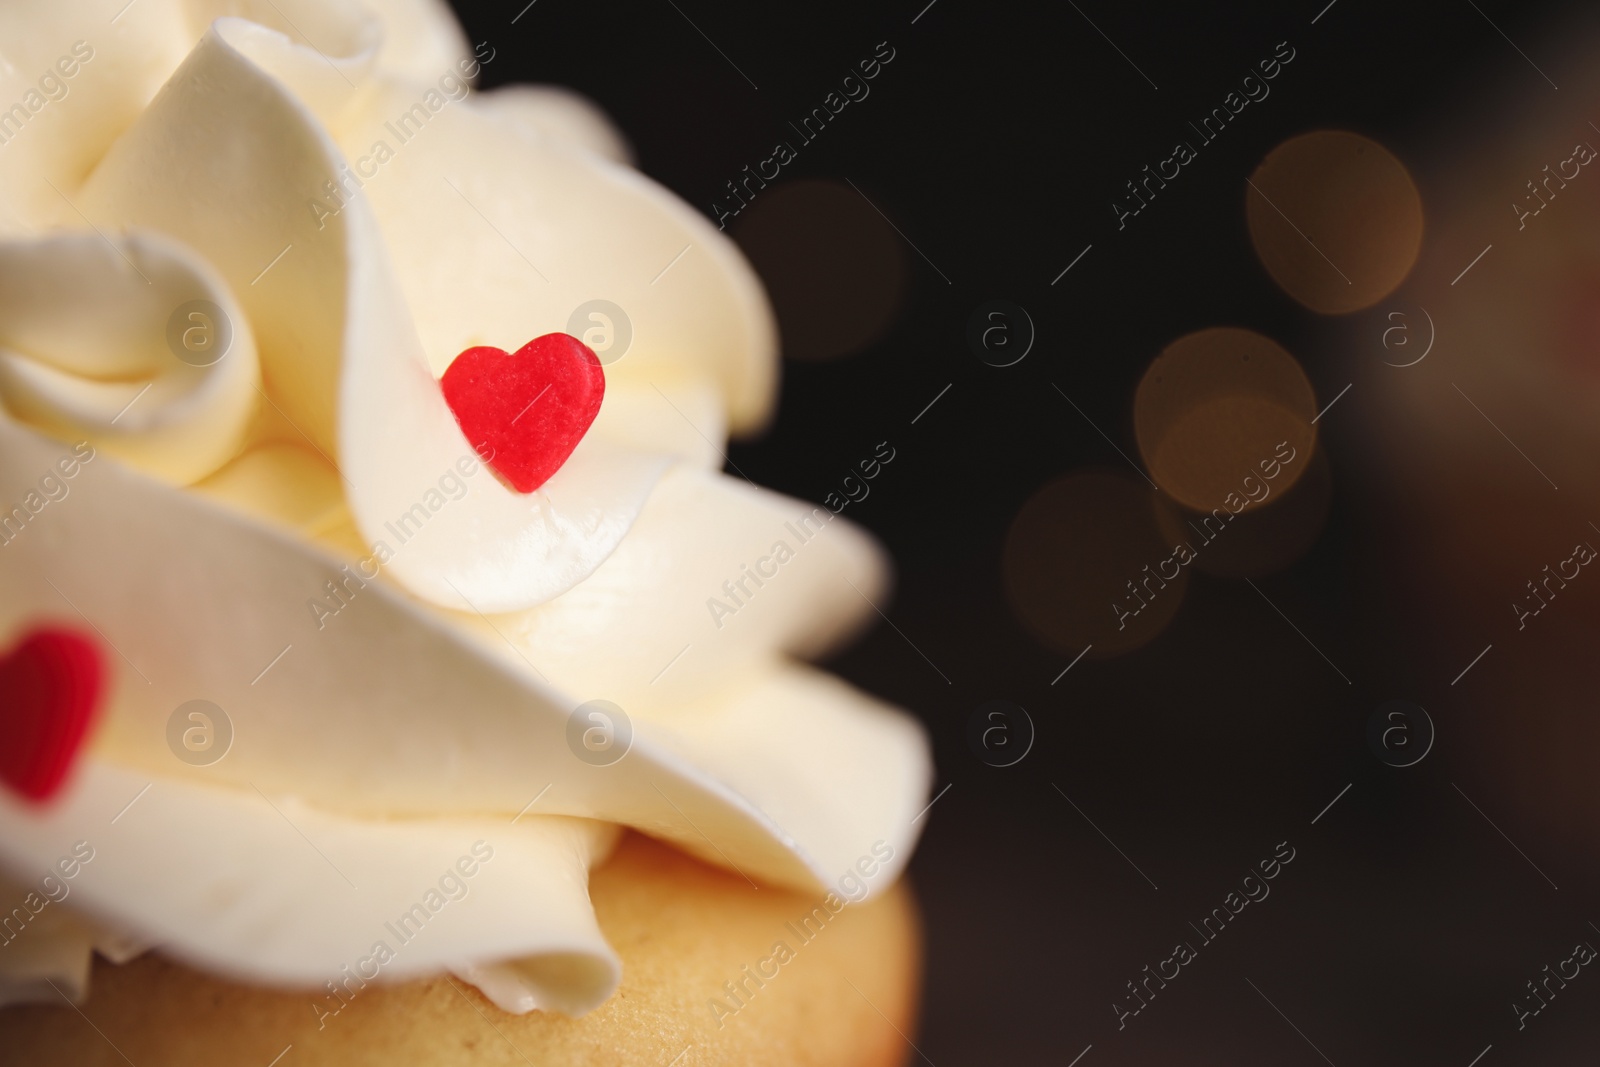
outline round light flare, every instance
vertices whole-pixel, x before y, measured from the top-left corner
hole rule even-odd
[[[1285,570],[1306,554],[1321,536],[1331,509],[1333,480],[1325,450],[1317,450],[1309,455],[1298,455],[1292,464],[1306,466],[1301,477],[1281,490],[1274,488],[1284,479],[1268,480],[1258,475],[1257,481],[1267,486],[1268,495],[1259,506],[1220,523],[1216,514],[1195,512],[1173,505],[1159,513],[1164,533],[1173,544],[1187,543],[1195,553],[1192,568],[1221,578],[1259,578]]]
[[[1295,300],[1322,314],[1344,314],[1371,306],[1396,290],[1418,259],[1423,232],[1421,195],[1405,166],[1380,144],[1352,132],[1327,130],[1307,133],[1289,139],[1270,151],[1249,180],[1245,190],[1248,229],[1256,253],[1275,282]]]
[[[1285,490],[1299,478],[1315,445],[1315,394],[1301,367],[1286,350],[1260,333],[1220,326],[1189,334],[1171,343],[1149,367],[1139,385],[1134,398],[1134,425],[1139,448],[1154,481],[1177,501],[1192,510],[1208,512],[1221,507],[1237,514],[1265,503],[1255,486],[1270,469],[1273,493]],[[1282,462],[1290,451],[1302,459],[1300,463]]]
[[[1010,605],[1023,625],[1043,643],[1064,655],[1076,656],[1092,644],[1091,659],[1132,651],[1158,635],[1172,619],[1184,599],[1188,578],[1184,569],[1168,566],[1166,578],[1156,571],[1172,554],[1172,547],[1162,535],[1157,515],[1158,495],[1141,482],[1108,471],[1091,469],[1067,475],[1040,488],[1020,509],[1009,530],[1002,553],[1003,585]]]
[[[760,193],[739,216],[730,231],[763,280],[779,320],[784,355],[805,362],[830,360],[861,352],[879,341],[891,328],[905,306],[911,274],[901,239],[872,205],[850,187],[827,179],[792,180]]]

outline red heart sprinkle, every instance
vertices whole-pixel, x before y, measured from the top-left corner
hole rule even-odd
[[[106,672],[99,646],[85,635],[64,628],[42,627],[31,631],[9,655],[0,659],[0,780],[28,799],[43,802],[61,789],[91,726],[100,710]]]
[[[496,472],[520,493],[533,493],[565,463],[594,420],[600,408],[605,388],[603,368],[595,354],[579,340],[564,333],[552,333],[533,339],[512,355],[492,346],[467,348],[452,362],[440,380],[443,395],[471,445]]]

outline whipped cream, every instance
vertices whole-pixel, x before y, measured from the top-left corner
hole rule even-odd
[[[894,849],[870,891],[888,886],[910,855],[930,776],[926,738],[912,719],[803,664],[862,626],[887,582],[881,551],[842,519],[732,618],[708,620],[702,593],[815,509],[718,473],[727,433],[759,426],[775,399],[776,343],[771,311],[750,266],[707,220],[627,166],[627,145],[591,104],[563,91],[529,88],[457,95],[442,83],[484,61],[433,0],[140,0],[109,25],[97,4],[0,7],[0,35],[15,70],[41,69],[80,39],[95,49],[64,99],[30,116],[26,136],[0,146],[0,501],[21,499],[77,441],[95,450],[64,497],[0,547],[0,646],[47,619],[98,632],[112,673],[104,721],[64,792],[41,807],[0,791],[0,890],[24,885],[83,840],[95,849],[63,903],[0,944],[0,1000],[86,994],[91,950],[117,961],[150,946],[224,976],[329,994],[333,983],[401,980],[451,969],[507,1010],[590,1011],[615,990],[620,969],[587,901],[587,874],[628,826],[751,879],[817,892],[880,841]],[[602,412],[566,464],[535,494],[519,495],[485,473],[445,480],[471,452],[435,381],[459,351],[563,331],[573,309],[600,295],[626,309],[634,334],[625,358],[609,364]],[[567,747],[568,717],[599,698],[626,709],[633,741],[624,759],[598,767]],[[225,757],[202,765],[176,758],[165,740],[173,710],[200,698],[224,710],[233,733]],[[428,513],[398,546],[386,526],[422,502]],[[403,144],[386,127],[398,114],[415,115]],[[337,620],[307,608],[334,589]]]

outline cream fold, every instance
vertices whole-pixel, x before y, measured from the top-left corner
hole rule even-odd
[[[197,254],[159,233],[134,233],[113,240],[85,231],[0,244],[0,403],[17,416],[63,440],[84,441],[174,484],[187,484],[219,468],[238,452],[261,395],[255,348],[249,324],[225,282]]]

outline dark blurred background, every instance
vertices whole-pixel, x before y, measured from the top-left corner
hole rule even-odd
[[[1479,114],[1544,106],[1553,95],[1525,53],[1560,34],[1560,10],[1505,0],[1414,2],[985,5],[959,0],[752,6],[713,0],[615,2],[459,3],[469,35],[498,49],[484,87],[520,80],[568,84],[598,101],[632,140],[640,168],[705,213],[782,139],[799,153],[729,226],[769,282],[786,338],[781,410],[765,436],[733,446],[732,461],[755,482],[820,502],[885,440],[896,456],[844,512],[883,540],[899,565],[890,618],[831,664],[857,685],[920,714],[934,739],[939,795],[910,871],[927,920],[926,993],[916,1049],[934,1064],[1345,1064],[1574,1064],[1600,1061],[1600,978],[1585,970],[1520,1029],[1512,1004],[1586,939],[1600,945],[1596,842],[1497,808],[1481,762],[1462,761],[1456,723],[1468,712],[1450,678],[1477,648],[1439,645],[1426,606],[1400,595],[1380,456],[1364,446],[1353,392],[1318,426],[1332,504],[1313,545],[1291,565],[1250,582],[1194,572],[1172,622],[1144,647],[1110,659],[1047,646],[1019,621],[1006,596],[1001,555],[1012,520],[1037,490],[1065,474],[1097,467],[1142,485],[1131,400],[1144,369],[1174,338],[1211,325],[1245,326],[1275,339],[1299,359],[1324,406],[1352,379],[1343,325],[1291,301],[1261,268],[1245,225],[1245,178],[1274,146],[1307,129],[1348,128],[1380,142],[1409,166],[1427,205],[1434,182],[1424,157],[1439,142],[1471,143]],[[1282,41],[1296,56],[1249,107],[1123,230],[1110,203]],[[1403,769],[1381,763],[1366,737],[1373,710],[1394,697],[1425,706],[1439,734],[1425,760]],[[1025,707],[1037,734],[1030,752],[1012,767],[987,766],[969,742],[969,719],[992,699]],[[1037,336],[1025,359],[1004,368],[985,364],[968,343],[969,319],[993,299],[1025,308]],[[1212,944],[1191,929],[1283,841],[1296,857]],[[790,129],[883,43],[894,56],[811,144]],[[1139,1007],[1128,988],[1186,940],[1199,956],[1120,1030],[1115,1007]]]

